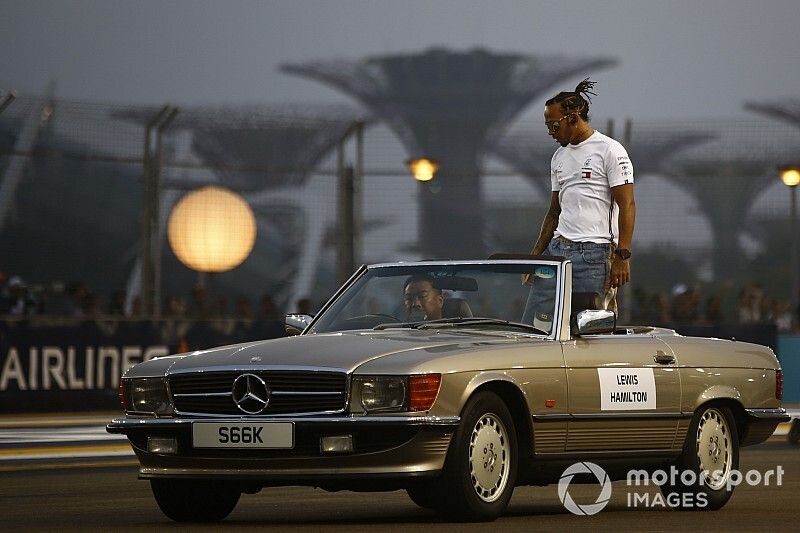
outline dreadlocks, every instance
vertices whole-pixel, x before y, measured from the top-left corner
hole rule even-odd
[[[555,104],[559,104],[563,115],[568,115],[576,112],[583,120],[588,120],[589,105],[591,101],[590,95],[598,95],[592,90],[597,83],[586,78],[578,84],[573,92],[563,91],[547,101],[545,104],[547,106]]]

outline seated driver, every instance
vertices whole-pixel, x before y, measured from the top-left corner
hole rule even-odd
[[[444,300],[441,289],[436,288],[434,278],[427,275],[416,275],[407,279],[404,286],[404,302],[407,314],[406,321],[435,320],[442,318],[442,309]]]

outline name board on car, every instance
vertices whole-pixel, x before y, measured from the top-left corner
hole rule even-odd
[[[600,387],[601,403],[601,410],[639,410],[656,409],[656,390],[653,368],[597,368]]]

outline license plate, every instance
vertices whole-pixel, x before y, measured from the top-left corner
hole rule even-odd
[[[197,422],[192,425],[193,447],[198,448],[293,448],[294,424],[290,422],[253,423],[241,422],[213,423]]]

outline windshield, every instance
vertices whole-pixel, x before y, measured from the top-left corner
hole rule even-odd
[[[308,332],[317,333],[364,329],[414,328],[419,329],[448,328],[482,328],[501,329],[514,332],[547,335],[552,331],[556,294],[561,265],[554,261],[531,262],[521,263],[444,264],[392,265],[371,267],[324,311]]]

